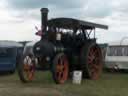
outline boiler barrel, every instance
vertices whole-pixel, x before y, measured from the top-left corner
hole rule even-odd
[[[38,42],[34,45],[33,50],[35,56],[38,57],[44,57],[48,56],[52,57],[54,54],[54,45],[50,42],[46,40],[41,41],[43,40],[40,41]]]

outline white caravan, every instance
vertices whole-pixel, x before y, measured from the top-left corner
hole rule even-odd
[[[121,41],[119,42],[113,42],[108,44],[106,55],[105,60],[105,68],[112,69],[128,69],[128,42],[123,42],[121,45]]]

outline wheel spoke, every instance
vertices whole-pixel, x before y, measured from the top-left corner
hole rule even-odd
[[[57,76],[58,80],[61,80],[62,78],[62,74],[61,76],[62,72],[57,72]]]
[[[24,71],[25,71],[29,70],[29,66],[27,64],[24,64],[23,68],[24,66]]]
[[[94,64],[93,67],[95,70],[96,71],[98,71],[99,67],[98,65]]]

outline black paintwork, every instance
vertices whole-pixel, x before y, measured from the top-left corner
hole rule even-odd
[[[48,26],[52,26],[61,28],[70,29],[78,28],[79,29],[90,29],[99,28],[104,29],[108,29],[108,26],[106,25],[98,24],[86,21],[79,20],[71,18],[54,18],[56,19],[52,19],[48,20]]]
[[[75,58],[76,62],[79,61],[79,57],[81,50],[82,47],[88,43],[96,43],[96,39],[94,38],[91,39],[87,37],[90,35],[87,36],[87,30],[91,30],[96,28],[107,29],[108,29],[108,26],[94,23],[89,22],[75,19],[69,18],[59,18],[47,20],[48,16],[47,18],[48,13],[48,9],[44,8],[42,8],[41,11],[42,18],[41,20],[42,28],[42,32],[45,34],[42,34],[41,39],[41,40],[34,45],[34,47],[33,51],[35,56],[39,58],[43,58],[48,57],[50,58],[50,62],[51,64],[54,57],[57,53],[62,52],[66,54],[70,62],[71,65],[74,58]],[[56,40],[56,36],[59,32],[61,35],[61,40]],[[64,28],[66,31],[67,29],[70,30],[70,31],[63,32]],[[71,30],[73,32],[70,32]],[[61,32],[60,30],[61,28]]]

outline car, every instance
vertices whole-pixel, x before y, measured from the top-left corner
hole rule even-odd
[[[53,79],[57,84],[63,84],[68,78],[70,73],[71,73],[75,70],[82,70],[83,76],[83,78],[87,78],[95,80],[99,78],[102,71],[102,55],[101,50],[97,43],[96,42],[95,33],[95,29],[98,28],[104,29],[108,29],[108,26],[89,22],[71,18],[53,18],[48,20],[48,9],[46,8],[42,8],[41,11],[41,17],[42,15],[41,22],[42,26],[41,29],[37,33],[41,38],[39,41],[34,44],[33,49],[33,55],[29,55],[27,54],[22,56],[21,61],[18,68],[19,70],[19,76],[21,81],[26,83],[31,81],[34,79],[34,75],[36,67],[37,64],[42,64],[42,68],[43,67],[45,67],[43,65],[49,65],[49,70],[51,71]]]

